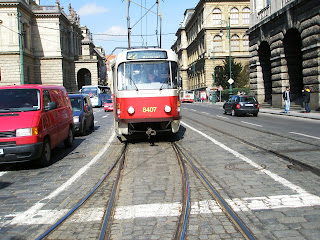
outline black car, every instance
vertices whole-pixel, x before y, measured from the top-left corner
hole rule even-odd
[[[251,114],[254,116],[258,116],[259,108],[259,104],[255,97],[251,96],[239,95],[241,96],[235,95],[233,95],[229,98],[230,99],[223,104],[224,114],[230,114],[234,116],[238,115],[236,116]]]
[[[93,131],[94,129],[94,120],[93,109],[89,95],[85,94],[69,94],[69,96],[71,103],[73,112],[74,126],[75,132],[81,135],[85,135],[87,134],[87,130]]]

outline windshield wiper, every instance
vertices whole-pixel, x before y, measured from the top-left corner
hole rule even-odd
[[[12,108],[6,108],[4,109],[0,109],[0,112],[23,112],[23,110]]]
[[[129,79],[132,84],[133,82],[134,87],[135,86],[137,92],[138,90],[138,89],[136,85],[131,76],[130,75]]]
[[[164,89],[165,84],[169,85],[168,82],[168,80],[164,82],[163,83],[160,88],[160,90]],[[168,88],[167,86],[166,88]]]

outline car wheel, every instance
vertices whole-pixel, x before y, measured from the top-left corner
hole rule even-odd
[[[254,113],[253,116],[256,117],[258,116],[258,113]]]
[[[231,114],[231,116],[236,116],[236,113],[234,109],[232,109]]]
[[[87,127],[86,126],[87,124],[85,120],[82,125],[82,130],[81,135],[83,136],[87,135]]]
[[[68,136],[64,141],[65,146],[70,147],[72,147],[74,136],[72,127],[69,127],[69,131]]]
[[[42,151],[41,155],[39,159],[37,159],[37,163],[41,166],[44,167],[48,166],[51,162],[51,148],[50,143],[48,139],[49,138],[45,138],[43,142]]]
[[[94,119],[93,119],[89,128],[91,130],[89,131],[94,131]]]

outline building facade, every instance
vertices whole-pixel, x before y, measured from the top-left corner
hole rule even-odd
[[[247,66],[249,62],[249,37],[246,32],[249,28],[250,10],[250,4],[249,0],[236,1],[224,0],[200,0],[195,9],[187,9],[184,15],[184,19],[176,33],[177,39],[172,48],[178,55],[180,70],[180,76],[182,77],[183,87],[184,90],[195,90],[198,97],[200,91],[206,91],[215,85],[213,75],[216,68],[223,65],[224,58],[231,56],[235,61]]]
[[[104,50],[100,47],[96,47],[93,42],[92,35],[89,29],[85,26],[81,27],[82,35],[82,55],[77,58],[75,62],[75,66],[76,66],[75,70],[77,78],[78,90],[84,85],[107,85],[106,77],[107,71],[106,73],[105,55]]]
[[[82,48],[83,33],[80,24],[80,18],[69,4],[68,15],[64,13],[64,9],[57,0],[55,6],[41,6],[39,0],[35,1],[31,0],[0,0],[0,68],[1,74],[0,85],[8,85],[25,83],[62,85],[69,91],[77,91],[82,83],[82,79],[81,70],[86,63],[83,59]],[[99,78],[105,74],[98,69],[102,62],[104,67],[104,60],[99,61],[97,56],[94,60],[94,68],[90,69],[90,80],[92,84],[98,84]],[[104,56],[103,52],[100,53],[98,48],[95,55]]]
[[[319,109],[320,103],[320,96],[319,92],[320,86],[320,30],[319,26],[320,20],[320,7],[319,0],[251,0],[251,6],[252,12],[250,20],[250,28],[248,32],[250,39],[250,88],[254,92],[261,103],[265,102],[270,104],[275,107],[282,107],[284,103],[282,93],[286,87],[290,87],[291,93],[291,101],[302,107],[302,97],[301,92],[304,87],[310,88],[311,92],[311,98],[310,105],[312,110]]]

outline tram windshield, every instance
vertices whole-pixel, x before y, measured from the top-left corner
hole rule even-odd
[[[162,61],[160,62],[128,62],[120,64],[118,68],[118,90],[130,90],[153,89],[170,89],[177,88],[178,81],[177,66],[177,62],[172,62]]]

